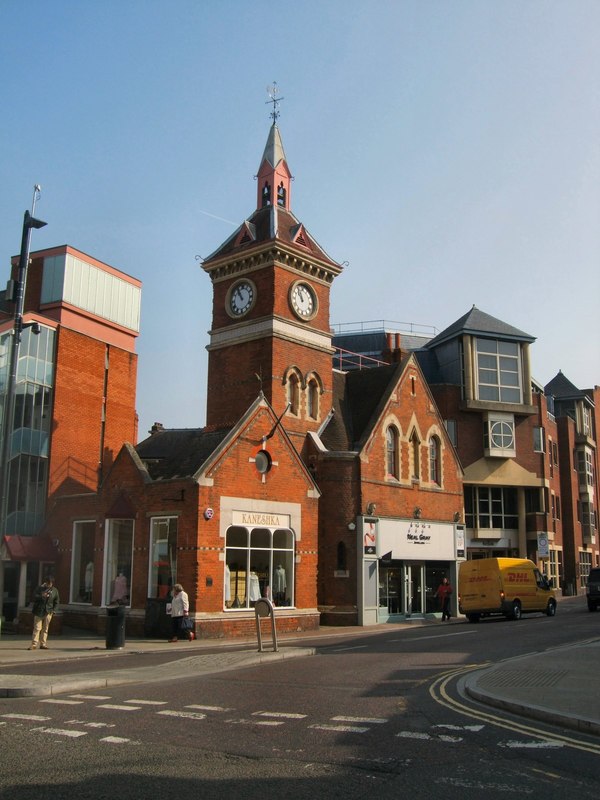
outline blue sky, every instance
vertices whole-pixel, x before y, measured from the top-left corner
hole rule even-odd
[[[600,383],[600,47],[600,3],[595,0],[367,0],[273,1],[133,0],[0,0],[0,257],[7,278],[10,257],[19,251],[23,210],[30,207],[34,183],[43,186],[35,214],[49,224],[33,234],[32,250],[67,243],[143,281],[138,391],[141,439],[155,420],[169,427],[197,427],[205,422],[207,343],[211,320],[211,284],[195,257],[209,255],[256,207],[256,175],[270,124],[266,87],[276,80],[283,96],[279,125],[293,175],[292,210],[330,255],[347,266],[332,288],[332,323],[385,320],[446,328],[473,305],[537,337],[532,349],[533,377],[545,384],[560,369],[580,388]]]

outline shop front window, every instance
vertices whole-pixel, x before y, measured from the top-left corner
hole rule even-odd
[[[162,599],[168,597],[176,580],[176,569],[177,517],[157,517],[151,519],[149,577],[148,598]]]
[[[290,607],[294,605],[294,533],[288,529],[258,528],[248,528],[240,526],[233,526],[227,531],[224,588],[224,605],[226,609],[248,609],[253,608],[257,600],[263,597],[270,599],[275,606],[286,606]]]
[[[79,521],[74,523],[73,530],[72,556],[70,598],[70,603],[91,603],[94,577],[94,553],[95,521]]]
[[[104,605],[115,603],[129,606],[131,601],[131,575],[133,543],[134,521],[129,519],[112,519],[107,521],[106,542],[105,550],[106,556],[104,574]]]

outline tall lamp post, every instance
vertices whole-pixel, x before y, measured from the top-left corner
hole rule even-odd
[[[10,462],[10,443],[14,421],[17,375],[20,345],[24,328],[31,327],[34,333],[40,333],[40,327],[38,323],[23,323],[23,316],[26,280],[29,261],[31,230],[44,227],[47,223],[32,216],[30,212],[26,209],[24,216],[21,247],[17,279],[14,289],[13,299],[15,303],[14,322],[10,354],[9,369],[7,379],[3,419],[2,451],[0,460],[2,497],[0,507],[0,532],[3,536],[9,533],[7,527]]]

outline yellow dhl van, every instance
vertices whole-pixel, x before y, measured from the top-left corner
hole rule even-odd
[[[556,612],[556,601],[555,592],[548,580],[531,560],[512,558],[486,558],[469,560],[460,564],[458,588],[459,592],[459,609],[470,622],[476,622],[483,616],[501,614],[510,619],[519,620],[523,613],[536,612],[544,612],[549,616],[554,616]]]

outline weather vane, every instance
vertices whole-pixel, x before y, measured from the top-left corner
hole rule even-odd
[[[272,86],[267,86],[267,92],[271,100],[265,102],[268,104],[273,103],[273,109],[269,116],[273,119],[274,125],[276,121],[280,114],[278,110],[278,105],[284,98],[279,96],[279,90],[276,82],[274,80]]]

